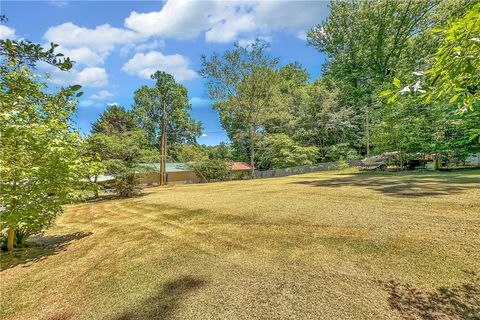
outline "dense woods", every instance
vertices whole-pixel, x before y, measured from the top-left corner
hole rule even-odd
[[[478,5],[474,6],[474,1],[333,1],[330,6],[331,12],[327,20],[316,26],[308,33],[308,43],[327,55],[322,76],[311,83],[309,75],[299,62],[278,66],[278,58],[268,57],[267,44],[258,41],[248,48],[238,46],[222,55],[216,54],[203,60],[202,74],[207,78],[210,97],[217,101],[213,107],[219,111],[222,124],[226,130],[237,154],[260,169],[279,168],[325,161],[349,160],[390,151],[413,153],[433,154],[448,163],[460,163],[466,156],[479,150],[478,135],[479,120],[478,91],[479,24]],[[458,82],[465,82],[466,90],[459,89]],[[444,79],[460,72],[465,72],[453,79]],[[400,83],[409,83],[410,86],[400,87]]]

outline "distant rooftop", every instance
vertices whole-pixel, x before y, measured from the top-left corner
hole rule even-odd
[[[166,163],[166,172],[188,171],[192,170],[190,169],[183,163]],[[160,163],[146,163],[140,165],[143,166],[153,169],[153,171],[159,171],[160,169]]]
[[[188,171],[192,171],[186,164],[182,163],[166,163],[166,172]],[[232,170],[249,170],[250,168],[251,167],[247,164],[243,162],[233,162],[232,165]],[[160,169],[160,163],[148,163],[140,165],[153,169],[153,171],[159,171]]]
[[[166,172],[191,171],[189,167],[183,163],[166,163]],[[250,170],[250,166],[243,162],[232,162],[232,170]],[[149,168],[151,168],[154,173],[160,170],[160,163],[145,163],[139,165]],[[115,177],[108,175],[99,175],[97,178],[97,182],[105,182],[110,181],[115,179]],[[85,178],[81,180],[87,181]]]
[[[234,162],[232,165],[232,170],[249,170],[251,169],[250,165],[244,162]]]

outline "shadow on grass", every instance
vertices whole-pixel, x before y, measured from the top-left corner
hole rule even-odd
[[[185,276],[168,282],[162,286],[150,297],[140,302],[139,306],[130,310],[115,318],[115,320],[146,319],[168,319],[172,318],[180,303],[183,298],[192,291],[196,290],[205,285],[206,281],[190,276]]]
[[[45,259],[49,256],[54,255],[66,250],[67,246],[74,241],[81,239],[92,234],[91,232],[78,232],[59,236],[49,236],[37,235],[29,238],[29,245],[23,248],[17,249],[11,253],[0,253],[1,262],[0,267],[0,272],[9,268],[19,265],[23,265],[23,267],[27,267],[34,263]]]
[[[103,194],[97,198],[93,197],[86,199],[85,202],[89,203],[93,203],[109,201],[116,200],[127,200],[145,197],[153,192],[149,191],[151,192],[145,192],[143,191],[138,194],[133,195],[130,197],[126,197],[120,196],[116,194]]]
[[[411,286],[402,284],[392,281],[385,284],[385,288],[389,294],[388,300],[390,307],[397,310],[404,319],[459,319],[480,320],[480,278],[474,273],[470,271],[468,281],[461,285],[454,287],[441,287],[433,292],[423,292]]]
[[[370,175],[372,174],[355,174],[355,175],[322,180],[310,180],[295,182],[292,183],[320,187],[336,187],[353,186],[364,187],[379,192],[383,193],[389,196],[410,198],[432,196],[449,195],[462,192],[469,189],[480,188],[480,179],[471,177],[448,176],[436,175],[426,175],[418,174],[406,176],[402,174]]]

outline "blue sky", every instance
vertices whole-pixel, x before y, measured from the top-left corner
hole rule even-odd
[[[7,16],[8,22],[0,28],[0,38],[23,38],[42,44],[54,42],[60,45],[59,50],[77,62],[69,73],[59,72],[44,65],[39,66],[40,72],[48,72],[54,85],[77,83],[82,84],[84,93],[81,99],[75,121],[81,133],[88,134],[91,124],[108,105],[114,103],[131,108],[134,90],[143,85],[154,85],[148,77],[153,71],[159,69],[173,74],[177,80],[187,87],[192,105],[191,116],[203,123],[205,135],[198,139],[199,143],[211,145],[228,139],[219,122],[217,112],[211,109],[211,102],[207,98],[204,79],[200,78],[197,72],[200,67],[200,55],[223,51],[232,48],[234,42],[245,45],[259,36],[271,44],[271,55],[280,57],[281,65],[298,60],[309,72],[313,79],[320,75],[324,56],[306,44],[305,32],[328,16],[328,1],[191,1],[171,0],[165,2],[153,1],[1,1],[1,13]]]

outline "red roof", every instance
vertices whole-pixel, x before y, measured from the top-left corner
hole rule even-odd
[[[243,162],[234,162],[232,165],[232,170],[250,170],[251,167],[247,164]]]

